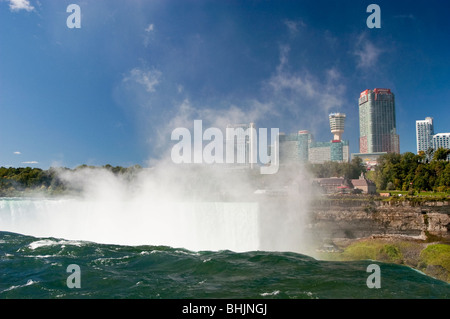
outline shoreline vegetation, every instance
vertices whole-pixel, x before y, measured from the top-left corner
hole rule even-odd
[[[126,179],[131,180],[139,171],[143,169],[140,165],[136,165],[128,167],[112,166],[108,164],[100,167],[96,166],[81,165],[73,169],[64,167],[60,168],[56,168],[52,167],[47,170],[36,168],[27,167],[13,168],[0,167],[0,197],[37,197],[41,196],[50,197],[55,197],[76,194],[78,190],[62,179],[61,175],[68,172],[76,172],[85,169],[105,169],[118,176],[122,176]]]
[[[333,251],[321,251],[315,252],[315,257],[321,260],[338,261],[373,260],[378,262],[391,263],[407,266],[420,271],[427,275],[446,282],[450,284],[450,241],[447,239],[430,236],[425,239],[409,238],[405,236],[400,236],[373,236],[369,238],[365,238],[336,242]]]

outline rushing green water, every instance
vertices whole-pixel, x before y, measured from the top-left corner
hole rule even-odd
[[[228,251],[207,251],[195,252],[183,249],[163,246],[126,246],[101,244],[52,238],[39,238],[6,232],[0,232],[0,298],[222,298],[408,298],[450,298],[450,285],[427,276],[407,267],[370,261],[346,262],[319,261],[305,255],[287,252],[273,252],[255,251],[239,253]],[[374,263],[379,264],[381,273],[381,288],[368,288],[366,282],[368,275],[367,266]],[[66,279],[73,274],[66,271],[70,264],[78,264],[81,288],[68,288]]]

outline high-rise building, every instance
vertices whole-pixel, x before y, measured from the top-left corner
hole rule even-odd
[[[434,150],[437,150],[439,148],[443,148],[450,149],[450,133],[439,133],[432,136],[432,146]]]
[[[303,162],[307,162],[309,157],[308,152],[309,154],[309,148],[313,138],[312,134],[307,130],[301,130],[299,131],[298,132],[298,152],[299,160]]]
[[[426,117],[425,120],[417,120],[416,123],[416,136],[417,152],[418,154],[421,150],[422,151],[426,152],[428,149],[433,147],[432,142],[434,133],[433,118],[430,117]]]
[[[323,163],[328,161],[345,162],[349,161],[349,141],[340,141],[334,140],[329,142],[314,142],[310,143],[309,152],[309,162],[314,164],[318,164]]]
[[[312,135],[307,130],[303,130],[296,133],[288,134],[280,133],[279,137],[280,149],[280,161],[282,164],[290,162],[304,162],[308,161],[309,144],[310,144],[312,139]]]
[[[450,149],[450,133],[437,133],[439,134],[435,134],[432,138],[432,146],[434,150],[437,150],[439,148],[443,148]],[[447,161],[450,161],[450,153],[447,157]]]
[[[373,90],[366,90],[360,93],[359,104],[360,134],[360,153],[374,153],[379,152],[400,153],[399,140],[396,130],[395,97],[390,89],[384,89],[376,88]]]

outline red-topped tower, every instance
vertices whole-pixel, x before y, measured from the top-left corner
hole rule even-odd
[[[395,97],[390,89],[375,88],[374,90],[366,90],[360,93],[359,104],[360,134],[360,153],[374,153],[379,152],[400,153],[399,140],[396,130],[395,101]]]

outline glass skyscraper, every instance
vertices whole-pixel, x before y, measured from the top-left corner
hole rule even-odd
[[[396,132],[395,97],[390,89],[382,89],[376,88],[373,90],[366,90],[361,92],[359,100],[360,139],[360,153],[374,153],[379,152],[400,153],[399,141],[399,137]]]
[[[280,133],[279,137],[280,147],[280,161],[282,164],[292,162],[308,162],[309,145],[312,139],[312,135],[308,131],[304,130],[297,133],[287,134]]]
[[[339,140],[334,140],[329,142],[311,142],[309,150],[309,162],[315,164],[320,164],[328,161],[345,162],[349,162],[349,142],[344,140],[338,141]]]

